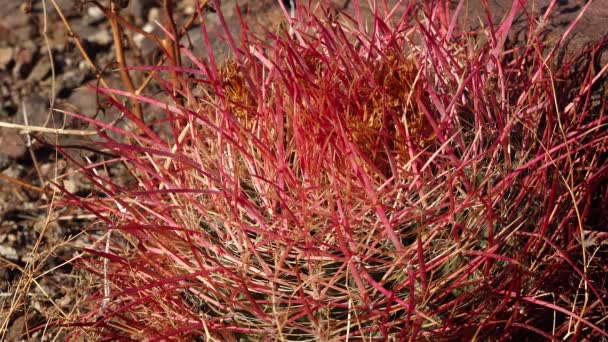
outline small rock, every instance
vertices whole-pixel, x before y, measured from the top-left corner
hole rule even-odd
[[[33,59],[35,47],[33,46],[23,46],[19,48],[15,54],[15,62],[18,64],[31,64]]]
[[[58,80],[59,86],[57,91],[66,90],[70,91],[80,86],[83,82],[86,76],[86,74],[78,70],[71,69],[67,71],[60,76]]]
[[[7,237],[7,242],[10,244],[15,244],[17,240],[17,236],[14,234],[9,234]]]
[[[196,7],[194,6],[189,5],[185,7],[184,6],[183,12],[184,10],[184,14],[188,15],[192,15],[195,14],[196,10]]]
[[[7,27],[2,24],[0,24],[0,41],[6,42],[9,41],[10,35],[10,31]]]
[[[16,129],[0,127],[0,155],[7,156],[13,158],[17,158],[23,156],[27,150],[23,139]]]
[[[85,38],[89,41],[95,43],[99,45],[107,45],[111,43],[112,41],[112,37],[109,31],[104,29],[105,30],[98,30],[96,31],[92,34]]]
[[[41,165],[40,164],[39,168],[41,175],[45,177],[49,177],[52,174],[54,166],[52,163],[45,163]]]
[[[73,91],[67,101],[71,106],[76,107],[76,112],[86,115],[90,117],[94,116],[97,111],[97,96],[95,92],[86,88],[80,88]]]
[[[6,97],[10,96],[11,90],[8,85],[7,83],[1,82],[0,85],[0,97]]]
[[[12,72],[14,78],[19,79],[24,78],[27,74],[32,63],[35,51],[35,47],[31,46],[21,47],[15,52],[14,58],[15,62],[15,66]]]
[[[19,178],[23,173],[25,168],[22,165],[18,164],[14,164],[2,171],[2,174],[14,178]],[[14,235],[9,235],[8,237],[9,241]]]
[[[134,41],[137,46],[142,50],[142,55],[146,55],[150,53],[157,48],[157,44],[140,33],[136,33],[134,36]],[[149,22],[142,27],[143,31],[157,35],[161,34],[162,31],[158,25]]]
[[[10,246],[8,246],[0,245],[0,255],[7,259],[14,260],[18,260],[19,258],[16,249]]]
[[[33,4],[30,2],[25,2],[21,4],[20,4],[19,8],[21,11],[21,12],[29,14],[30,12],[31,14]]]
[[[8,156],[1,154],[0,155],[0,171],[4,170],[5,169],[10,166],[11,162],[10,158]]]
[[[76,193],[79,189],[78,182],[73,178],[75,177],[71,177],[69,178],[68,178],[63,181],[63,185],[66,190],[71,193]]]
[[[78,64],[78,68],[79,70],[88,72],[91,69],[89,64],[84,60],[81,60]]]
[[[68,45],[69,39],[68,31],[63,22],[60,21],[53,23],[52,22],[51,27],[50,44],[54,50],[63,51]]]
[[[137,24],[141,25],[146,17],[146,13],[149,9],[155,5],[158,5],[158,2],[153,0],[130,0],[126,9],[128,13],[134,17]]]
[[[147,18],[148,23],[153,23],[156,21],[160,21],[161,19],[161,12],[160,8],[156,7],[154,7],[149,10]]]
[[[0,48],[0,70],[5,70],[6,66],[13,60],[14,50],[12,47],[4,47]]]
[[[90,25],[93,24],[97,23],[106,17],[104,13],[99,7],[95,6],[90,6],[92,7],[87,8],[87,12],[88,16],[85,16],[86,24]]]
[[[49,99],[40,95],[36,93],[33,93],[23,98],[16,120],[19,124],[25,124],[23,113],[26,112],[28,121],[27,124],[33,126],[41,126],[46,123],[49,112]]]
[[[51,65],[47,59],[43,57],[38,62],[34,67],[30,73],[27,79],[28,82],[37,82],[41,81],[47,77],[50,73],[51,69]]]
[[[11,326],[7,330],[5,337],[7,341],[17,341],[22,339],[25,334],[27,328],[27,324],[25,316],[20,316],[13,321]]]
[[[25,26],[10,31],[11,36],[11,40],[13,44],[18,44],[19,42],[28,41],[32,38],[34,37],[35,30],[34,30],[32,26]]]
[[[65,15],[69,17],[70,14],[74,16],[77,14],[82,14],[81,11],[78,11],[80,6],[75,6],[80,3],[73,0],[56,0],[50,3],[52,4],[51,9],[55,2],[59,8],[61,8]],[[42,1],[34,1],[33,9],[40,12],[42,11]],[[51,10],[49,14],[54,14],[55,10]],[[47,9],[49,7],[47,3]]]
[[[7,16],[2,19],[3,22],[3,26],[14,29],[19,28],[26,26],[28,26],[30,22],[30,18],[28,14],[21,12],[23,11],[16,11],[10,15]]]

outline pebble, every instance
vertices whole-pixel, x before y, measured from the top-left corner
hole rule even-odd
[[[27,78],[27,82],[39,82],[43,80],[50,74],[51,70],[51,66],[47,58],[44,57],[40,58],[38,62],[31,71]]]
[[[142,54],[146,55],[150,53],[157,47],[156,43],[151,40],[147,38],[141,33],[136,33],[134,36],[134,41],[138,48],[142,49]],[[146,32],[150,33],[159,34],[162,30],[156,25],[151,23],[147,23],[141,28]]]
[[[0,171],[1,171],[7,168],[11,165],[11,159],[7,156],[0,153]]]
[[[160,2],[152,0],[130,0],[126,9],[128,13],[132,15],[135,19],[137,24],[142,24],[142,19],[146,19],[145,13],[147,9],[152,7]]]
[[[0,127],[0,155],[7,156],[13,158],[17,158],[23,156],[27,150],[23,139],[16,129]]]
[[[61,51],[65,50],[66,46],[68,46],[69,39],[68,31],[64,24],[60,21],[51,24],[50,42],[52,49],[56,50]]]
[[[58,85],[57,86],[56,91],[59,92],[66,90],[70,91],[80,86],[83,82],[86,76],[86,73],[81,72],[77,70],[72,69],[67,71],[59,76],[57,80]]]
[[[5,258],[7,259],[14,260],[18,260],[19,258],[16,249],[10,246],[8,246],[0,245],[0,255]]]
[[[30,23],[30,19],[29,16],[21,11],[17,11],[11,15],[6,16],[2,19],[3,23],[2,23],[4,27],[15,29],[20,28],[26,26]]]
[[[32,44],[24,44],[18,48],[15,54],[15,62],[18,64],[28,64],[32,63],[33,57],[36,50],[36,47]]]
[[[94,43],[101,45],[107,45],[111,43],[112,41],[112,37],[109,31],[107,30],[97,30],[92,34],[85,38],[87,40]]]
[[[6,330],[6,336],[3,337],[6,338],[6,341],[20,341],[23,337],[24,333],[28,327],[28,323],[26,321],[25,316],[19,316],[13,321],[11,326]]]
[[[14,48],[10,47],[1,47],[0,50],[0,70],[5,70],[8,64],[13,60],[14,52]]]
[[[156,21],[160,21],[161,19],[161,12],[160,8],[156,7],[154,7],[149,10],[147,18],[148,22],[149,23],[153,23]],[[146,31],[149,32],[151,31]]]
[[[25,77],[26,72],[29,68],[33,60],[35,49],[33,46],[21,46],[15,53],[14,58],[15,62],[15,66],[12,71],[12,74],[15,79],[21,79]]]
[[[25,124],[23,117],[24,110],[26,112],[28,119],[28,125],[35,126],[41,126],[46,123],[49,112],[49,99],[36,93],[33,93],[23,98],[19,111],[16,118],[16,121],[21,124]]]
[[[78,183],[74,178],[73,176],[68,178],[63,181],[63,185],[66,190],[71,193],[76,193],[80,188],[78,185]]]
[[[86,88],[80,88],[74,90],[67,100],[67,103],[76,108],[76,112],[92,117],[96,114],[97,104],[97,98],[96,94],[92,91]],[[74,111],[73,109],[69,111]]]
[[[10,31],[7,27],[2,24],[0,24],[0,41],[7,42],[9,41],[11,36]]]
[[[99,7],[95,6],[87,7],[87,11],[88,17],[85,17],[85,19],[89,25],[92,24],[96,23],[105,18],[105,14],[104,13]]]

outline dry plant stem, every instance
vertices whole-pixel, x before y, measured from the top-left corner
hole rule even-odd
[[[30,132],[26,132],[26,145],[30,154],[34,167],[35,168],[41,185],[45,184],[44,180],[40,171],[39,164],[35,153],[32,147],[32,139],[29,133]],[[25,102],[22,102],[22,104],[23,112],[22,112],[24,120],[25,125],[29,125],[28,118],[29,117],[27,109]]]
[[[113,11],[104,6],[95,0],[90,1],[97,6],[104,14],[110,21],[115,20],[118,24],[123,26],[136,33],[140,34],[149,39],[155,42],[160,47],[162,47],[162,41],[155,35],[151,33],[147,32],[133,24],[121,16],[119,15],[118,11]]]
[[[27,134],[31,132],[49,133],[61,135],[71,135],[86,136],[95,135],[99,132],[82,130],[68,129],[60,129],[34,126],[15,124],[3,122],[0,122],[0,127],[20,129],[22,134]]]
[[[173,35],[173,39],[167,38],[163,41],[165,48],[169,53],[169,60],[172,66],[177,67],[181,67],[180,44],[180,33],[176,28],[175,22],[173,16],[173,0],[163,0],[163,6],[165,18],[165,24],[169,31]],[[171,79],[174,89],[174,93],[179,87],[179,82],[178,75],[175,71],[171,71]]]
[[[4,179],[20,187],[21,187],[34,191],[41,193],[48,193],[48,190],[35,186],[16,178],[0,173],[0,178]]]
[[[166,41],[161,39],[157,36],[141,29],[122,17],[116,12],[109,10],[97,1],[92,2],[105,13],[109,20],[115,21],[132,31],[140,34],[153,41],[162,49],[166,52],[173,51],[172,56],[180,56],[179,44],[171,44],[172,46],[168,46]],[[188,19],[178,32],[177,31],[173,20],[171,20],[172,25],[169,26],[173,32],[177,32],[174,36],[180,37],[185,34],[195,21],[197,17],[196,13],[187,18]],[[152,71],[137,89],[135,94],[140,95],[155,76],[157,71]],[[199,9],[204,9],[208,7],[209,0],[200,2]],[[156,66],[161,66],[167,59],[168,54],[164,54]],[[177,58],[177,62],[181,65],[181,58]],[[172,11],[170,16],[172,19]]]
[[[199,5],[196,12],[189,17],[185,24],[182,26],[181,30],[180,35],[185,35],[190,27],[191,27],[196,20],[197,18],[197,12],[204,9],[208,8],[209,2],[210,0],[204,0],[203,1],[199,1],[195,2]],[[209,9],[209,11],[214,11],[211,9]]]
[[[36,283],[35,276],[41,268],[44,262],[50,255],[49,251],[39,252],[44,237],[52,216],[53,204],[56,192],[51,195],[50,205],[46,216],[45,221],[33,247],[29,254],[31,259],[26,265],[21,274],[21,277],[14,292],[14,295],[8,313],[0,326],[1,335],[0,340],[4,340],[5,333],[6,333],[9,320],[13,313],[20,310],[24,312],[26,325],[27,324],[30,308],[28,304],[29,300],[24,300],[24,297],[29,295],[32,283]],[[33,338],[30,335],[30,327],[26,326],[25,330],[29,341]]]
[[[70,24],[57,2],[57,0],[51,0],[61,20],[68,32],[68,35],[73,41],[79,51],[81,55],[85,60],[97,79],[99,79],[101,84],[105,87],[109,87],[98,68],[92,60],[86,51],[78,35],[72,28]]]
[[[163,51],[167,52],[174,51],[171,49],[176,49],[176,51],[170,55],[174,56],[180,56],[179,44],[171,44],[173,47],[167,45],[166,40],[162,40],[157,36],[141,29],[122,17],[117,13],[107,9],[97,1],[92,1],[97,7],[101,9],[108,18],[117,22],[132,31],[138,33],[155,42]],[[188,30],[194,23],[197,17],[196,13],[191,15],[175,36],[181,37],[182,35],[186,34]],[[147,86],[153,79],[157,72],[156,69],[149,74],[135,92],[138,95],[142,93]],[[199,9],[206,9],[210,0],[200,2]],[[157,66],[164,64],[168,57],[168,54],[164,54],[161,59],[157,64]],[[174,22],[173,21],[172,32],[178,32],[175,29]],[[181,64],[181,60],[179,57],[177,62]],[[101,83],[106,87],[105,83]]]
[[[122,32],[121,28],[115,18],[114,16],[108,20],[110,20],[116,56],[116,61],[119,66],[119,74],[126,89],[131,92],[135,93],[135,87],[129,72],[124,54],[124,50]],[[141,103],[134,99],[130,100],[133,110],[136,117],[143,120]],[[110,11],[118,17],[119,8],[114,0],[110,0]]]
[[[137,90],[135,94],[140,95],[143,91],[149,84],[154,78],[158,71],[154,70],[153,71],[149,73]],[[166,56],[163,55],[159,62],[157,62],[156,66],[159,67],[163,65],[166,60]]]
[[[46,4],[46,0],[42,0],[43,18],[43,23],[42,32],[47,50],[48,54],[49,61],[51,69],[51,87],[49,99],[49,113],[45,122],[43,126],[46,126],[51,117],[53,116],[52,109],[54,106],[55,101],[56,83],[56,75],[55,66],[52,49],[49,40],[48,33],[48,29],[47,18],[48,16]]]

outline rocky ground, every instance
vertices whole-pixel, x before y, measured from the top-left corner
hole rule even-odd
[[[77,135],[56,135],[40,132],[24,133],[22,128],[0,127],[0,340],[13,341],[26,340],[63,339],[65,333],[56,328],[27,332],[53,319],[59,319],[78,309],[78,302],[86,289],[80,284],[87,284],[68,261],[79,255],[78,247],[93,242],[95,234],[84,235],[82,230],[91,224],[90,217],[67,209],[48,210],[48,204],[58,199],[51,182],[59,183],[72,192],[85,196],[89,190],[86,180],[70,172],[74,168],[54,151],[53,144],[82,145],[85,138]],[[123,87],[120,78],[112,70],[116,68],[111,28],[103,13],[88,0],[3,0],[0,15],[0,123],[80,130],[87,130],[87,126],[50,111],[51,107],[74,111],[112,121],[115,114],[105,109],[95,94],[84,88],[88,84],[96,84],[98,80],[89,64],[85,60],[55,6],[59,8],[93,62],[102,72],[104,78],[110,86]],[[596,0],[571,35],[571,51],[575,50],[590,42],[596,42],[607,38],[608,0]],[[121,13],[139,27],[160,34],[156,21],[163,21],[159,0],[123,0],[127,6]],[[252,2],[238,1],[239,10],[248,14],[247,20],[265,28],[279,27],[282,15],[276,0],[264,0]],[[152,63],[158,55],[154,43],[136,34],[131,34],[127,40],[127,61],[128,65]],[[560,0],[548,26],[551,37],[559,37],[586,2]],[[194,11],[194,0],[177,1],[175,13],[178,23],[183,23]],[[233,30],[238,31],[235,0],[222,2],[223,10]],[[195,24],[189,32],[189,42],[197,55],[204,52],[199,28]],[[473,24],[481,13],[478,1],[466,1],[466,9]],[[220,37],[221,30],[213,13],[207,13],[211,37]],[[508,11],[507,1],[489,1],[497,17]],[[213,44],[220,59],[229,55],[221,39],[214,38]],[[336,9],[351,9],[352,0],[332,1]],[[542,11],[548,1],[534,1],[534,12]],[[109,171],[118,179],[124,177],[125,171],[118,168]],[[82,161],[80,153],[74,152],[73,157]],[[142,82],[135,75],[135,83]]]

